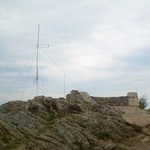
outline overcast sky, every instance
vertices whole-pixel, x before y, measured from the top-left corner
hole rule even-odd
[[[25,100],[32,98],[36,95],[36,86],[34,83],[35,77],[36,51],[38,23],[40,26],[39,71],[39,95],[58,97],[63,96],[73,89],[77,89],[88,92],[91,96],[120,96],[125,95],[129,92],[138,92],[139,97],[145,94],[149,97],[149,108],[150,106],[150,8],[150,0],[85,0],[23,0],[1,0],[0,3],[0,65],[0,97],[1,103],[15,99],[21,99]],[[65,93],[64,90],[64,80],[65,82]]]

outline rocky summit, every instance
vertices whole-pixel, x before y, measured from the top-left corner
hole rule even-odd
[[[98,104],[90,99],[84,101],[79,97],[72,99],[70,96],[70,99],[59,98],[59,99],[48,97],[40,96],[26,102],[22,101],[11,101],[7,103],[0,106],[0,150],[139,150],[137,149],[146,150],[150,150],[150,125],[140,126],[135,123],[126,122],[123,117],[124,112],[117,108],[112,106]],[[88,94],[82,93],[86,99],[87,95]]]

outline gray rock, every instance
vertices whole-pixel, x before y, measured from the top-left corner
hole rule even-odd
[[[87,101],[82,99],[90,96],[88,95],[84,96],[77,91],[73,91],[72,96],[70,94],[68,100],[49,97],[40,96],[26,102],[19,101],[15,101],[9,102],[0,106],[0,150],[3,150],[11,148],[13,149],[17,148],[19,149],[46,150],[50,149],[55,150],[107,150],[117,149],[124,150],[128,150],[128,147],[124,143],[130,143],[138,134],[131,125],[126,123],[122,118],[122,112],[115,108],[110,106],[97,104],[88,99]],[[148,128],[139,134],[145,134],[149,129]]]

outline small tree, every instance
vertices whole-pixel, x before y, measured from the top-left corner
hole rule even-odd
[[[148,99],[146,95],[147,94],[143,95],[143,96],[139,98],[139,108],[144,109],[146,108],[148,104],[147,99]]]

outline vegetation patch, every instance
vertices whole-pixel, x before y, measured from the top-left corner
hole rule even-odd
[[[131,125],[134,129],[136,132],[141,133],[142,131],[142,127],[138,125],[135,123]]]
[[[6,135],[1,135],[0,139],[5,143],[9,143],[11,139],[11,138]]]
[[[3,146],[5,145],[0,145],[0,150],[12,150],[18,147],[19,145],[20,147],[20,143],[21,144],[25,141],[17,139],[16,140],[10,141],[8,141],[10,142],[6,144],[8,145]]]
[[[147,107],[148,103],[147,99],[148,101],[148,97],[145,95],[143,95],[143,96],[139,98],[139,108],[144,109]]]
[[[96,133],[96,137],[99,139],[105,140],[109,138],[109,134],[105,131],[99,131]]]
[[[7,149],[11,149],[10,150],[18,147],[18,144],[14,143],[9,143],[6,147]]]
[[[25,139],[29,140],[30,138],[31,140],[32,135],[27,133],[25,134],[24,135]]]
[[[56,117],[54,112],[50,109],[48,111],[50,119],[50,121],[55,119]]]

